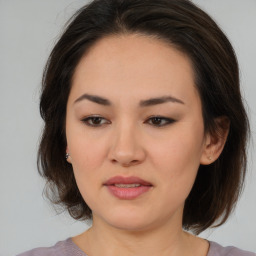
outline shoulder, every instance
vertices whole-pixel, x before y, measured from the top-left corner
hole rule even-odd
[[[72,242],[71,238],[65,239],[67,240],[57,242],[54,246],[50,247],[42,247],[33,249],[23,253],[16,255],[19,256],[74,256],[72,255],[81,256],[87,256]]]
[[[243,250],[240,249],[235,247],[231,246],[224,247],[217,243],[212,241],[208,241],[210,242],[210,248],[207,256],[256,256],[256,253],[251,252]]]
[[[66,255],[65,250],[67,240],[63,241],[61,241],[57,242],[54,246],[49,247],[45,247],[35,248],[26,252],[16,255],[19,256],[53,256]]]

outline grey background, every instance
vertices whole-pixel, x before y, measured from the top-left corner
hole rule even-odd
[[[33,0],[0,0],[0,122],[0,255],[9,256],[39,246],[49,246],[58,241],[82,232],[86,228],[86,224],[74,221],[65,214],[57,216],[50,206],[42,197],[44,183],[38,175],[36,168],[36,153],[42,124],[38,110],[40,83],[43,68],[48,55],[58,36],[64,23],[79,7],[88,1],[54,0],[37,1]],[[256,88],[255,84],[256,78],[256,0],[193,0],[210,14],[224,30],[230,39],[237,53],[240,64],[241,72],[242,92],[247,101],[254,139],[255,142],[256,120]],[[235,212],[226,224],[215,230],[206,231],[201,236],[210,240],[214,240],[224,245],[232,245],[256,252],[256,169],[254,143],[250,147],[249,169],[246,188]]]

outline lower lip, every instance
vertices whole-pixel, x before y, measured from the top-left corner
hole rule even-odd
[[[129,200],[134,199],[140,196],[150,190],[152,186],[142,186],[130,188],[123,188],[117,187],[113,185],[109,185],[105,187],[107,187],[111,194],[120,199]]]

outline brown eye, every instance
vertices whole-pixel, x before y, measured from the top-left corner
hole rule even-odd
[[[151,125],[159,127],[165,126],[167,125],[175,122],[175,120],[168,118],[159,116],[155,116],[153,117],[152,117],[147,120]]]
[[[89,126],[91,126],[98,127],[103,125],[104,124],[109,123],[105,118],[98,116],[90,116],[85,118],[81,121],[85,124]]]

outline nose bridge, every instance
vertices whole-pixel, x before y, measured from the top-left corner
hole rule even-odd
[[[123,120],[124,121],[119,124],[118,124],[116,128],[115,139],[115,146],[121,149],[129,151],[133,151],[134,147],[135,149],[136,139],[136,133],[137,133],[135,125],[130,122]]]
[[[139,128],[134,121],[127,118],[123,118],[120,122],[116,123],[114,130],[113,128],[113,133],[111,145],[111,157],[112,161],[118,162],[123,165],[128,165],[137,163],[143,160],[145,156],[144,150],[139,138],[140,137]]]

